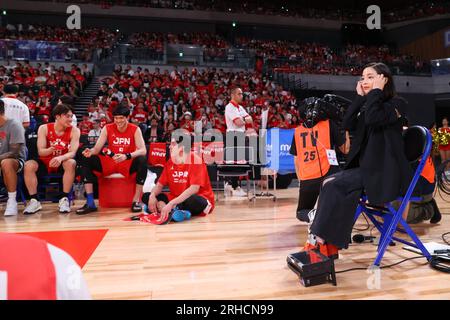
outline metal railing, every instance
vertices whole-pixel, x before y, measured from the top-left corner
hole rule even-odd
[[[266,70],[275,69],[280,73],[294,73],[317,74],[325,74],[338,75],[342,74],[359,75],[367,61],[363,62],[346,58],[345,57],[343,62],[330,61],[326,62],[321,60],[309,62],[301,58],[296,58],[294,59],[283,57],[266,59],[264,63]],[[429,76],[431,76],[431,66],[428,62],[418,66],[415,65],[414,61],[401,61],[399,62],[388,62],[386,63],[390,68],[393,75]]]
[[[129,44],[121,44],[119,47],[119,57],[120,63],[135,64],[180,64],[202,66],[219,67],[242,68],[246,69],[253,68],[255,63],[255,56],[254,51],[234,48],[204,48],[200,46],[188,45],[179,45],[165,44],[163,51],[151,48],[141,47],[136,47]]]
[[[100,60],[106,55],[108,54],[109,49],[97,48],[87,48],[80,43],[60,42],[29,40],[20,40],[0,39],[0,59],[28,60],[39,61],[61,61],[88,62]]]
[[[440,59],[432,60],[431,63],[431,68],[432,74],[433,76],[444,75],[450,75],[450,58],[446,58],[448,59]]]

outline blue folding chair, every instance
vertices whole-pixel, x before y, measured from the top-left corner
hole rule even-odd
[[[374,265],[379,266],[386,250],[388,246],[393,240],[419,249],[429,262],[431,260],[431,256],[421,241],[415,233],[402,217],[403,212],[410,201],[420,201],[421,197],[411,197],[422,172],[431,150],[432,142],[431,134],[425,127],[419,126],[412,126],[404,131],[403,136],[405,151],[408,161],[414,165],[418,163],[418,165],[412,180],[405,195],[396,199],[402,204],[397,210],[389,203],[382,207],[369,204],[366,196],[362,196],[355,214],[355,223],[360,215],[363,211],[381,234]],[[406,234],[413,240],[413,243],[394,236],[395,232]],[[398,228],[399,222],[404,229]],[[382,221],[376,219],[375,217],[379,217]]]

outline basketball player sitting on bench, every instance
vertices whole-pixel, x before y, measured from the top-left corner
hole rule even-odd
[[[76,214],[87,214],[98,210],[94,202],[93,187],[93,183],[96,179],[93,171],[101,173],[105,176],[115,173],[119,173],[126,177],[136,172],[136,188],[132,203],[132,212],[141,212],[142,208],[139,200],[147,174],[146,151],[145,143],[141,131],[138,126],[128,122],[128,118],[130,113],[129,109],[123,106],[118,106],[113,112],[114,123],[106,125],[102,130],[99,138],[93,148],[88,148],[83,151],[82,170],[82,174],[87,197],[87,202],[83,207],[77,210]],[[108,144],[108,148],[104,148],[106,141]]]
[[[170,145],[170,153],[171,157],[164,167],[163,171],[151,193],[145,193],[143,197],[143,202],[147,204],[150,212],[160,216],[159,223],[169,222],[172,218],[176,221],[180,221],[190,218],[190,214],[192,215],[207,214],[211,213],[214,207],[214,194],[211,185],[206,165],[201,158],[191,152],[186,151],[186,145],[180,141],[182,137],[179,137],[178,141],[173,138]],[[180,213],[182,210],[189,211],[188,216],[180,217],[175,216],[176,211],[175,208],[178,208]],[[161,193],[164,186],[168,186],[170,191],[168,194]]]
[[[68,105],[62,104],[58,104],[53,111],[54,123],[50,123],[40,126],[38,130],[37,146],[39,157],[38,159],[26,161],[24,169],[24,178],[27,189],[30,195],[30,201],[28,205],[24,210],[24,214],[33,214],[39,211],[42,207],[37,197],[38,176],[45,175],[52,173],[63,173],[63,193],[59,203],[59,213],[70,213],[70,203],[68,196],[71,190],[75,178],[76,162],[74,158],[78,149],[79,145],[80,132],[78,128],[72,126],[72,121],[73,113]]]

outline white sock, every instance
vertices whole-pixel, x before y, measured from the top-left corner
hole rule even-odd
[[[16,192],[8,192],[8,199],[11,199],[9,200],[14,199],[12,200],[16,201]]]

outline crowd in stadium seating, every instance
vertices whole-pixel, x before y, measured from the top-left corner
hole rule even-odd
[[[362,4],[355,3],[350,6],[340,2],[334,4],[287,0],[282,3],[274,1],[252,0],[241,1],[241,0],[218,1],[202,0],[87,0],[57,0],[61,2],[82,3],[93,3],[101,5],[105,9],[115,5],[134,6],[160,8],[211,11],[239,13],[267,15],[272,15],[301,18],[320,19],[354,21],[364,22],[367,18],[366,9]],[[410,4],[389,4],[387,9],[382,8],[382,19],[386,22],[395,22],[420,18],[442,14],[446,14],[450,13],[450,1],[446,0],[425,0]]]
[[[249,50],[255,53],[257,57],[261,57],[267,67],[291,72],[319,74],[356,74],[357,70],[370,61],[386,61],[396,71],[395,67],[407,68],[408,72],[430,72],[429,65],[412,56],[395,54],[386,46],[374,47],[368,47],[360,45],[352,45],[342,48],[331,48],[324,44],[279,40],[259,40],[244,38],[237,38],[234,45],[240,48]],[[41,25],[20,25],[14,26],[8,25],[0,30],[0,39],[10,39],[23,40],[28,39],[76,43],[80,46],[77,58],[90,61],[93,50],[110,50],[117,40],[117,33],[102,28],[84,28],[80,30],[68,30],[67,28]],[[146,52],[136,52],[131,50],[129,54],[144,54],[147,59],[151,57],[159,61],[163,60],[164,50],[164,44],[189,44],[202,46],[205,61],[223,60],[227,57],[231,44],[222,37],[213,33],[200,32],[192,33],[171,33],[139,32],[131,35],[128,42],[139,51],[145,48]],[[0,40],[0,49],[4,43]]]
[[[62,66],[58,68],[48,63],[38,63],[34,66],[26,62],[18,62],[13,66],[0,66],[0,93],[3,94],[3,89],[6,84],[13,84],[17,85],[19,89],[17,98],[26,104],[29,108],[32,119],[30,126],[30,130],[35,130],[41,124],[49,121],[52,109],[57,104],[58,100],[61,96],[68,96],[75,97],[80,95],[84,87],[88,84],[92,77],[92,74],[86,64],[80,65],[73,64],[70,70],[67,70]]]
[[[94,123],[99,123],[100,128],[112,120],[112,110],[121,103],[131,109],[131,121],[137,124],[142,128],[146,141],[152,142],[169,140],[171,132],[175,129],[180,128],[186,129],[192,133],[201,132],[211,128],[217,129],[222,132],[226,131],[225,120],[223,114],[225,105],[230,101],[230,89],[234,86],[239,86],[243,89],[245,98],[243,105],[253,117],[257,130],[261,125],[262,110],[268,109],[267,127],[294,128],[299,122],[296,107],[296,99],[290,92],[286,91],[264,75],[254,72],[227,72],[213,68],[200,71],[196,69],[188,70],[161,71],[157,68],[153,73],[146,69],[138,68],[134,70],[129,66],[123,69],[119,67],[111,77],[105,78],[97,95],[89,106],[88,112],[79,125],[83,135],[87,135]],[[201,121],[201,128],[195,127],[194,121]]]
[[[408,68],[408,72],[417,72],[429,73],[429,65],[416,58],[409,55],[394,54],[388,46],[369,47],[361,45],[348,45],[343,48],[333,48],[323,44],[281,40],[259,40],[244,38],[237,38],[234,46],[238,48],[252,51],[263,60],[267,67],[292,72],[316,74],[353,75],[359,74],[359,69],[371,61],[384,61],[394,68],[395,73],[395,67]],[[191,44],[203,46],[205,61],[211,61],[215,58],[225,57],[227,53],[226,49],[231,47],[221,36],[207,33],[191,33],[175,34],[147,33],[134,33],[131,38],[131,44],[138,47],[147,47],[163,55],[163,41],[170,43]]]
[[[342,48],[332,48],[326,45],[315,43],[307,43],[295,41],[252,40],[245,38],[238,38],[237,45],[242,48],[255,50],[256,56],[261,57],[269,67],[276,68],[280,71],[316,74],[353,75],[358,75],[361,68],[368,63],[372,61],[383,61],[395,69],[395,67],[408,68],[408,72],[420,72],[429,73],[429,65],[417,58],[410,55],[394,54],[388,46],[373,46],[355,45],[349,44]]]
[[[20,24],[16,25],[9,24],[4,27],[0,27],[0,39],[19,40],[30,40],[54,42],[62,42],[67,43],[67,48],[77,49],[78,51],[76,56],[78,60],[89,61],[92,59],[92,54],[97,53],[100,57],[105,56],[117,40],[118,34],[108,29],[91,27],[78,30],[71,30],[66,27],[32,24],[24,25]]]
[[[138,33],[133,33],[130,37],[128,42],[137,48],[144,48],[152,50],[148,53],[153,54],[161,60],[164,52],[164,43],[171,44],[187,44],[200,46],[204,49],[206,57],[213,57],[224,56],[226,52],[224,49],[230,48],[230,44],[224,39],[218,35],[211,33],[202,32],[190,33],[168,33],[146,32],[142,32]]]

